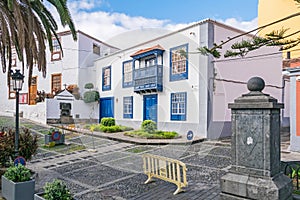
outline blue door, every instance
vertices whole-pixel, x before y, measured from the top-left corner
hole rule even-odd
[[[105,117],[114,117],[114,98],[112,97],[108,97],[104,98],[100,98],[100,107],[99,105],[100,113],[99,111],[100,115],[100,120]]]
[[[143,107],[144,113],[143,120],[151,120],[157,122],[157,94],[152,94],[154,95],[146,95],[143,97],[144,103]]]

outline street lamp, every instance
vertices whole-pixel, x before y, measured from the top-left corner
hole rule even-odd
[[[18,156],[19,140],[19,91],[22,90],[23,81],[24,77],[24,75],[20,73],[20,70],[16,69],[14,73],[12,70],[11,74],[13,90],[16,91],[16,117],[15,122],[16,126],[15,135],[15,154],[16,158]]]

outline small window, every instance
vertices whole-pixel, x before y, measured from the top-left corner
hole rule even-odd
[[[187,45],[183,45],[173,48],[170,49],[170,81],[175,81],[184,79],[188,79],[188,61],[187,54],[186,54],[188,51],[188,45],[186,44]]]
[[[178,93],[171,93],[171,120],[184,121],[186,120],[186,101],[187,93],[185,92],[182,92]]]
[[[123,87],[132,87],[133,85],[133,65],[132,60],[128,61],[123,62]]]
[[[60,90],[61,92],[62,80],[62,75],[60,74],[52,74],[51,77],[51,90],[53,95],[56,95]]]
[[[100,56],[100,46],[96,44],[93,44],[93,53]]]
[[[102,75],[102,90],[104,91],[111,90],[111,66],[103,68]]]
[[[131,118],[132,120],[133,116],[133,96],[128,96],[130,97],[124,97],[123,100],[123,118]]]
[[[59,42],[56,38],[54,38],[52,39],[53,51],[51,53],[51,61],[61,60],[61,50]]]

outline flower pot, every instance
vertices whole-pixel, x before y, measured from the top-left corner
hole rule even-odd
[[[35,179],[23,182],[18,182],[16,183],[12,181],[7,179],[6,177],[2,176],[2,196],[8,200],[31,200],[34,198],[35,180]]]
[[[65,142],[65,135],[64,134],[60,134],[60,136],[58,140],[53,140],[53,139],[52,135],[45,135],[45,145],[48,145],[50,142],[55,141],[56,146],[58,144],[64,144]]]
[[[34,194],[34,200],[45,200],[43,197],[44,193],[38,193]],[[73,200],[76,200],[76,198],[73,198]]]
[[[34,200],[46,200],[41,196],[45,193],[36,193],[38,194],[34,194]]]

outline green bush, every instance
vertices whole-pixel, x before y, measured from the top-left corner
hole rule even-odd
[[[38,144],[37,135],[34,135],[34,136],[31,134],[29,129],[24,128],[23,127],[22,132],[19,136],[19,155],[25,158],[26,161],[31,160],[32,156],[36,154],[38,148]]]
[[[83,99],[85,103],[89,103],[98,101],[100,97],[100,96],[98,91],[86,91],[83,96]]]
[[[10,129],[5,132],[4,133],[4,134],[0,136],[0,167],[5,167],[9,165],[9,163],[12,159],[14,155],[14,133],[12,129]]]
[[[29,169],[24,166],[20,164],[16,165],[18,166],[12,166],[8,168],[4,174],[5,177],[10,180],[14,182],[22,182],[29,181],[31,178],[31,173]]]
[[[141,129],[149,133],[154,133],[155,131],[156,129],[157,131],[157,126],[155,122],[151,120],[145,120],[142,122]]]
[[[111,133],[116,132],[121,132],[122,130],[120,126],[116,125],[112,126],[108,126],[100,125],[100,130],[103,132],[107,132]]]
[[[101,120],[101,124],[104,126],[115,126],[116,124],[115,123],[115,119],[113,118],[102,118]]]
[[[116,125],[115,123],[115,119],[113,118],[102,118],[101,123],[99,124],[89,124],[84,126],[85,129],[89,129],[91,131],[97,131],[113,133],[114,132],[120,132],[133,130],[133,128],[125,126],[120,125]]]
[[[0,167],[2,166],[3,167],[7,166],[9,162],[13,160],[15,157],[14,147],[15,135],[15,130],[11,129],[8,129],[4,134],[0,136]],[[38,146],[37,137],[37,135],[33,136],[30,132],[30,130],[26,128],[22,128],[19,137],[19,155],[25,158],[25,160],[31,160],[32,156],[36,154]]]
[[[46,183],[46,184],[44,187],[44,191],[45,193],[43,197],[46,199],[44,200],[72,200],[73,198],[70,192],[70,191],[65,184],[65,183],[60,180],[56,179],[54,181],[50,183]]]

